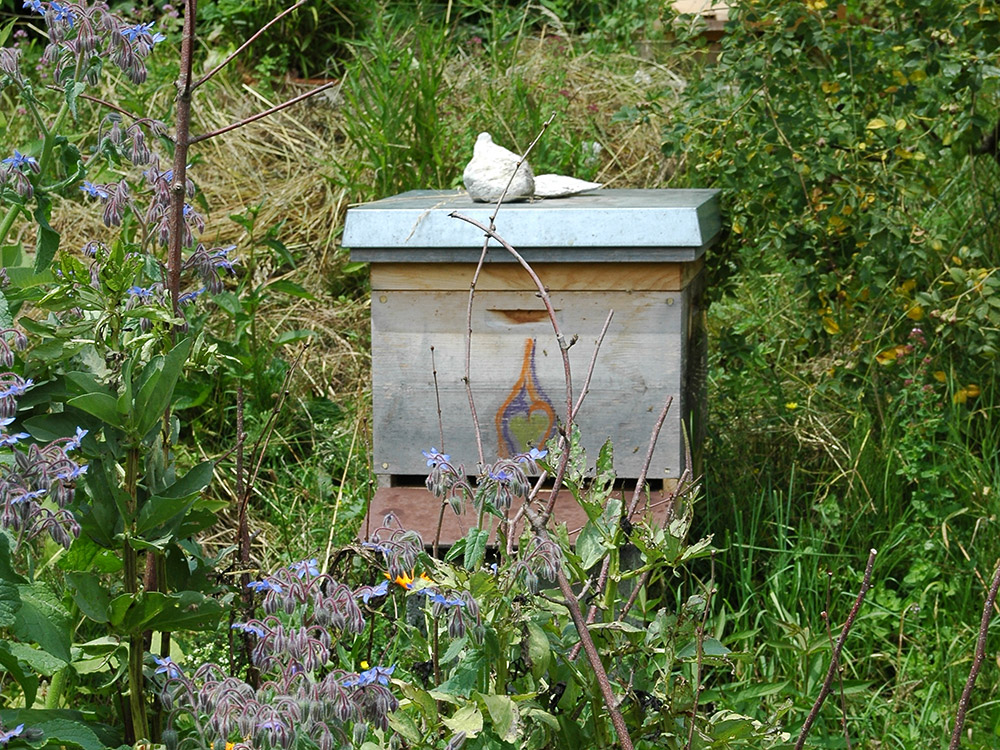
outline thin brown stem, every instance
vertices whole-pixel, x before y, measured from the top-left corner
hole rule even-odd
[[[971,698],[972,691],[985,658],[988,627],[992,618],[992,610],[997,598],[1000,587],[1000,561],[998,561],[994,576],[984,604],[977,642],[972,665],[970,673],[960,699],[953,732],[949,746],[949,750],[957,750],[960,745],[962,733]]]
[[[516,176],[519,169],[526,161],[528,156],[554,120],[556,113],[553,113],[542,125],[539,132],[523,153],[513,169],[507,184],[501,194],[497,202],[493,212],[489,219],[489,223],[490,229],[495,230],[495,220],[512,183]]]
[[[616,731],[619,743],[623,750],[633,750],[633,744],[606,672],[581,611],[579,602],[564,572],[559,568],[556,576],[557,582],[577,631],[589,662],[599,685],[604,702]],[[525,513],[536,535],[544,539],[548,539],[548,532],[540,516],[525,505]]]
[[[652,460],[659,434],[672,404],[673,396],[668,396],[652,430],[646,455],[629,505],[627,518],[631,519],[637,509],[650,465]]]
[[[566,414],[567,418],[566,429],[568,429],[573,412],[573,395],[570,363],[568,353],[569,348],[575,343],[575,337],[567,343],[557,319],[550,295],[532,267],[524,259],[519,252],[495,231],[479,222],[454,210],[450,216],[470,223],[501,244],[515,259],[529,275],[535,286],[546,310],[559,347],[564,369],[566,396]]]
[[[191,137],[188,142],[191,145],[207,140],[239,128],[283,110],[339,84],[339,81],[332,81],[299,95],[268,109],[245,118],[231,124],[210,132]]]
[[[301,0],[283,11],[263,26],[239,47],[205,75],[192,85],[192,90],[196,89],[213,77],[254,42],[272,26],[289,14],[305,4],[309,0]]]
[[[614,310],[609,310],[608,316],[596,341],[591,360],[587,370],[585,379],[578,398],[571,415],[571,421],[575,421],[585,399],[589,392],[589,388],[596,365],[598,355],[612,320],[614,314]]]
[[[833,679],[839,667],[840,658],[847,636],[860,609],[870,585],[872,572],[877,550],[873,548],[870,552],[861,587],[843,627],[833,652],[830,665],[820,692],[808,715],[795,745],[795,750],[801,750],[809,732],[818,715],[819,711],[831,689]]]

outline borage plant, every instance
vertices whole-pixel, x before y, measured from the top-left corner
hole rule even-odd
[[[70,589],[72,614],[58,596],[38,593],[32,555],[25,558],[29,576],[22,580],[9,564],[2,566],[20,592],[25,626],[7,616],[11,637],[0,663],[23,688],[25,709],[34,704],[38,673],[52,675],[45,706],[56,709],[65,698],[62,688],[73,672],[104,671],[104,691],[117,689],[125,740],[158,739],[161,717],[146,686],[151,666],[145,655],[158,631],[160,652],[170,653],[170,631],[216,627],[227,603],[211,573],[216,561],[204,558],[189,538],[215,520],[215,505],[200,496],[216,468],[211,460],[182,471],[172,450],[181,427],[173,409],[177,382],[209,356],[198,331],[189,331],[184,306],[221,292],[236,263],[229,247],[213,248],[200,243],[206,220],[192,202],[197,190],[187,174],[189,147],[267,113],[214,132],[191,136],[192,93],[219,72],[243,47],[196,82],[193,77],[196,2],[186,1],[174,127],[169,127],[150,113],[136,113],[87,92],[104,79],[124,78],[137,87],[146,80],[146,59],[164,38],[150,23],[131,23],[99,3],[25,2],[23,8],[43,19],[47,41],[35,81],[25,70],[19,46],[0,49],[0,89],[6,98],[12,92],[23,109],[30,146],[15,150],[0,163],[0,242],[4,271],[0,302],[0,325],[16,321],[39,342],[21,356],[16,373],[4,375],[4,445],[18,448],[4,484],[5,519],[19,536],[8,547],[21,545],[40,528],[71,549],[58,561]],[[55,197],[81,195],[99,207],[107,232],[87,243],[80,254],[59,254],[59,232],[50,224]],[[100,123],[89,149],[64,134],[72,121],[96,116]],[[89,458],[84,494],[73,492],[84,469],[64,455],[71,444]],[[20,221],[37,226],[34,257],[22,243],[7,244],[9,236],[25,237]],[[104,635],[71,651],[76,612],[85,616],[79,633]],[[43,659],[23,640],[28,639],[56,659]],[[127,699],[115,678],[126,673]],[[116,577],[95,577],[94,567]]]

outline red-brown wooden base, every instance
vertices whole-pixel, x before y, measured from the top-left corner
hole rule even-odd
[[[418,531],[427,547],[432,545],[436,536],[441,502],[423,487],[385,487],[377,490],[370,506],[368,514],[359,531],[359,538],[366,539],[382,524],[385,517],[391,513],[396,517],[403,528]],[[574,500],[571,494],[565,490],[559,493],[553,515],[556,523],[566,523],[571,540],[575,538],[587,521],[586,513]],[[476,518],[474,509],[468,508],[459,516],[446,506],[441,525],[440,545],[448,546],[465,536],[469,528],[475,524]],[[670,491],[659,490],[650,493],[648,507],[642,502],[632,519],[636,520],[648,513],[654,521],[663,523],[669,506]],[[521,535],[522,523],[515,530],[515,534]],[[625,492],[626,498],[631,498],[631,490]],[[489,541],[495,544],[495,532]]]

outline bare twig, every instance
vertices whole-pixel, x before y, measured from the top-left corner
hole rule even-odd
[[[432,374],[436,403],[440,445],[441,454],[445,452],[445,442],[443,425],[443,421],[437,372],[435,358],[435,347],[431,345],[430,350]],[[432,555],[437,560],[439,551],[441,533],[446,505],[447,505],[447,497],[446,495],[441,498],[440,505],[439,516],[432,548]]]
[[[633,750],[633,744],[606,672],[581,611],[579,603],[564,572],[559,568],[556,578],[567,607],[576,628],[589,662],[597,680],[607,709],[618,736],[618,741],[623,750]],[[548,539],[548,533],[540,515],[524,505],[525,513],[535,533],[543,539]]]
[[[875,559],[878,551],[873,548],[870,552],[860,590],[846,620],[833,652],[830,665],[820,692],[808,715],[795,745],[795,750],[802,750],[809,731],[818,715],[820,709],[831,689],[833,678],[838,669],[839,661],[846,638],[864,600],[866,594],[870,586],[871,576]]]
[[[556,117],[555,111],[542,125],[539,132],[521,156],[512,172],[507,184],[502,192],[490,217],[490,221],[489,225],[491,230],[495,230],[495,219],[499,212],[500,208],[519,169],[526,161],[528,156],[538,142]]]
[[[481,430],[471,384],[471,352],[473,304],[477,285],[489,246],[489,241],[495,229],[495,219],[499,212],[504,198],[518,171],[555,117],[553,113],[521,156],[514,169],[489,219],[489,229],[484,228],[476,222],[472,222],[484,229],[484,238],[480,256],[470,286],[467,314],[467,321],[465,361],[465,368],[463,380],[466,389],[477,445],[479,469],[486,463],[482,442]],[[453,218],[465,218],[452,213]]]
[[[971,670],[960,699],[953,732],[949,746],[949,750],[956,750],[960,747],[961,736],[970,702],[971,694],[985,658],[985,653],[988,627],[992,617],[992,609],[997,598],[1000,587],[1000,561],[998,561],[990,589],[985,600],[978,637]]]
[[[673,396],[668,396],[655,423],[651,434],[646,456],[631,499],[628,510],[628,518],[632,517],[636,511],[646,479],[658,438],[660,432],[673,401]]]
[[[593,353],[580,394],[574,407],[571,417],[571,421],[575,421],[577,415],[581,408],[585,398],[589,392],[590,385],[595,368],[598,355],[614,314],[614,310],[609,310],[608,316],[596,341]]]
[[[844,691],[842,670],[838,668],[837,676],[841,715],[841,722],[846,744],[847,750],[852,750],[852,744],[850,738],[847,721],[848,721],[845,695]],[[828,570],[827,575],[827,601],[826,610],[821,613],[830,646],[832,651],[835,646],[830,625],[829,612],[831,608],[831,586],[833,574],[832,570]]]
[[[309,0],[300,0],[297,3],[283,11],[262,27],[239,47],[214,68],[192,85],[192,90],[199,87],[210,79],[220,71],[247,48],[272,26],[289,14],[305,4]]]
[[[573,413],[572,386],[571,371],[568,351],[573,342],[567,343],[557,319],[548,291],[539,278],[534,270],[514,248],[493,229],[489,228],[478,221],[453,210],[450,216],[467,222],[478,228],[501,244],[525,270],[531,278],[545,307],[559,347],[564,369],[566,394],[566,400],[567,430]]]
[[[240,120],[236,122],[213,131],[195,136],[188,139],[188,144],[192,145],[226,133],[244,126],[287,108],[340,84],[338,81],[331,81],[314,89],[310,90],[268,109]]]

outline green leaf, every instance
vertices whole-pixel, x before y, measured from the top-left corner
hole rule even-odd
[[[145,538],[149,533],[157,530],[173,521],[180,521],[185,514],[194,504],[196,500],[189,497],[172,498],[166,497],[154,496],[147,499],[140,509],[136,523],[135,533]],[[157,534],[155,539],[163,535]],[[154,541],[154,539],[147,539],[147,541]]]
[[[68,663],[42,650],[23,643],[13,642],[9,644],[11,654],[26,664],[37,673],[46,676],[50,676],[66,666]]]
[[[192,344],[192,339],[188,338],[177,344],[166,356],[156,358],[148,364],[146,368],[154,367],[154,361],[159,360],[155,366],[160,371],[157,377],[152,376],[145,382],[135,398],[135,419],[139,420],[137,433],[145,436],[155,424],[161,419],[173,395],[174,388],[189,354]],[[146,380],[144,371],[142,380]]]
[[[478,684],[479,676],[486,664],[486,658],[481,649],[469,649],[465,653],[449,678],[437,688],[437,692],[468,697]]]
[[[13,643],[5,641],[0,641],[0,664],[6,671],[19,685],[24,695],[24,703],[28,706],[32,705],[36,695],[39,682],[38,676],[34,673],[23,669],[19,660],[11,651]]]
[[[488,530],[472,527],[469,531],[466,537],[464,560],[464,565],[467,570],[476,570],[481,565],[484,558],[489,534]]]
[[[36,643],[43,649],[67,663],[71,660],[70,649],[71,640],[70,629],[70,619],[59,599],[44,582],[17,585],[22,605],[16,613],[15,621],[11,627],[11,632],[23,641]]]
[[[117,531],[119,519],[127,525],[132,522],[132,515],[128,510],[129,496],[118,483],[117,470],[114,461],[107,459],[99,459],[91,462],[86,476],[87,480],[88,493],[92,503],[89,509],[93,524],[89,524],[88,532],[95,536],[96,540],[104,546],[110,546]],[[81,526],[86,522],[81,518]]]
[[[100,623],[108,622],[108,608],[111,598],[109,594],[92,573],[78,572],[67,573],[67,580],[73,596],[74,601],[82,612],[90,619]]]
[[[107,746],[105,742],[101,741],[91,728],[84,722],[57,718],[31,725],[44,733],[44,745],[49,746],[75,747],[83,750],[106,750]]]
[[[711,637],[707,637],[703,640],[702,647],[702,653],[704,656],[717,657],[726,656],[732,652],[717,639]],[[678,659],[687,659],[697,657],[697,641],[691,641],[678,651],[677,656]]]
[[[532,675],[538,680],[546,672],[551,660],[551,647],[545,630],[539,623],[529,620],[526,625],[527,631],[527,645]]]
[[[9,328],[13,325],[13,321],[6,298],[3,294],[2,290],[0,290],[0,328]]]
[[[442,717],[442,722],[454,733],[465,732],[467,739],[475,738],[482,731],[483,725],[483,716],[479,709],[475,704],[469,703],[457,710],[453,716],[449,717]]]
[[[122,569],[123,563],[117,550],[106,549],[84,534],[74,539],[69,549],[59,557],[57,564],[60,569],[68,572],[75,571],[82,572],[92,575],[104,573],[116,573]]]
[[[79,94],[86,90],[86,83],[79,81],[75,81],[71,79],[67,85],[65,91],[65,96],[67,104],[74,119],[77,117],[77,101]]]
[[[68,399],[67,404],[94,416],[111,426],[123,429],[122,415],[119,414],[117,407],[117,399],[106,392],[94,392]]]
[[[607,551],[602,533],[594,521],[590,521],[582,529],[576,541],[576,552],[581,560],[581,566],[584,571],[588,570],[605,557]]]
[[[33,215],[38,226],[38,232],[36,245],[35,272],[39,273],[48,270],[58,249],[60,236],[50,225],[48,220],[51,212],[51,201],[47,196],[35,194],[37,205]]]
[[[297,283],[284,279],[278,279],[267,284],[265,288],[269,291],[273,291],[283,293],[292,296],[313,301],[318,300],[313,294]]]
[[[390,727],[405,740],[413,745],[418,746],[422,744],[423,739],[423,735],[413,718],[406,711],[398,710],[388,715],[388,719]]]
[[[307,329],[297,329],[289,331],[284,331],[275,338],[274,343],[276,346],[285,345],[314,338],[316,334],[312,331]]]
[[[0,531],[0,580],[15,583],[24,583],[28,581],[14,570],[11,555],[11,540],[6,531]]]
[[[520,715],[517,705],[511,698],[505,695],[479,694],[479,697],[485,705],[489,714],[495,730],[502,740],[506,742],[514,742],[519,735],[521,726]]]
[[[5,25],[0,31],[0,47],[4,46],[7,42],[14,27],[16,20],[17,19],[13,19]]]
[[[21,606],[21,602],[17,584],[6,580],[0,580],[0,627],[8,627],[14,624],[17,612]]]

